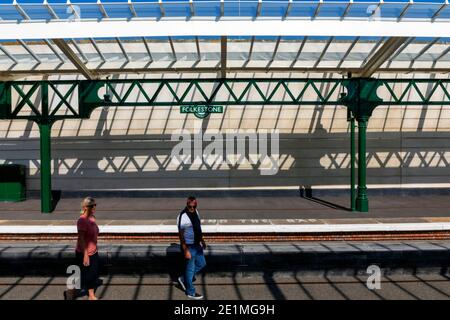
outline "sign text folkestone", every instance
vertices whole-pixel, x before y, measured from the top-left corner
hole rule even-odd
[[[180,106],[180,112],[183,113],[193,113],[197,118],[201,119],[205,118],[211,113],[223,113],[223,106],[211,106],[199,105],[195,105],[193,106]]]

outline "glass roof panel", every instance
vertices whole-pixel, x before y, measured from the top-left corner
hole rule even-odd
[[[315,12],[317,7],[317,3],[303,3],[293,2],[291,10],[289,14],[289,17],[309,17],[313,16]]]
[[[340,19],[349,5],[349,0],[317,1],[294,0],[289,6],[289,0],[263,0],[260,4],[260,16],[278,18],[284,17],[288,11],[288,17],[297,17],[312,18],[315,14],[319,18]],[[408,4],[408,0],[386,0],[382,3],[374,0],[364,1],[355,0],[349,7],[347,19],[367,19],[373,17],[383,19],[397,19]],[[102,3],[108,17],[128,19],[134,15],[130,6],[132,5],[138,17],[161,17],[160,5],[157,0],[132,0],[130,4],[124,0],[103,0]],[[73,9],[83,19],[101,19],[105,17],[95,0],[74,0],[70,6],[63,0],[50,0],[48,5],[57,15],[59,19],[70,19],[74,14]],[[256,17],[258,10],[258,0],[224,0],[223,5],[223,15],[231,17]],[[445,0],[425,0],[423,1],[415,1],[404,14],[403,19],[430,19],[443,5]],[[40,20],[55,19],[41,0],[19,0],[20,7],[32,20]],[[161,7],[167,17],[191,17],[191,6],[188,0],[162,0]],[[218,0],[193,0],[192,4],[194,15],[199,16],[217,17],[221,15],[222,3]],[[26,20],[10,0],[1,0],[0,5],[0,19],[4,20],[21,21]],[[450,8],[441,9],[438,19],[450,19]]]
[[[317,17],[324,18],[331,18],[342,17],[346,9],[347,5],[348,4],[339,3],[331,4],[325,3],[321,8],[317,15]]]
[[[347,18],[364,18],[366,19],[370,17],[378,17],[381,12],[381,11],[378,6],[378,4],[370,3],[354,3],[350,8],[348,12]]]
[[[139,17],[149,17],[160,18],[161,16],[161,12],[159,4],[155,3],[148,4],[134,3],[133,6],[136,12],[138,18]]]
[[[221,8],[220,3],[216,2],[204,1],[206,2],[200,1],[194,1],[193,4],[195,15],[200,16],[209,16],[216,17],[221,15]]]
[[[428,18],[432,18],[435,13],[441,8],[442,4],[424,4],[418,3],[414,5],[410,7],[410,8],[407,12],[404,17],[404,19],[413,19]]]
[[[122,3],[124,4],[110,4],[104,3],[103,5],[106,12],[109,18],[128,18],[126,19],[133,17],[133,15],[129,8],[128,4]]]
[[[335,37],[330,44],[329,37],[308,37],[306,42],[302,36],[282,37],[277,45],[278,36],[256,37],[252,46],[252,37],[228,37],[227,52],[227,66],[240,68],[253,67],[290,67],[347,68],[360,68],[383,43],[379,37],[362,37],[355,43],[355,37]],[[115,38],[95,38],[96,47],[89,39],[76,39],[77,47],[67,38],[68,45],[82,61],[88,60],[90,68],[105,58],[105,67],[131,69],[138,63],[151,63],[151,67],[196,67],[220,65],[221,51],[220,37],[198,37],[198,44],[194,37],[172,37],[172,44],[176,54],[175,61],[171,44],[168,37],[146,37],[147,45],[139,38],[121,38],[121,47]],[[376,1],[356,1],[350,7],[348,0],[336,1],[326,1],[319,6],[319,1],[294,0],[291,4],[286,0],[263,0],[258,7],[258,0],[224,0],[224,16],[254,18],[260,7],[260,16],[269,20],[282,18],[289,11],[288,19],[304,18],[309,19],[316,14],[318,19],[340,19],[348,7],[347,19],[381,19],[394,20],[405,11],[404,19],[431,19],[442,6],[445,0],[430,0],[416,1],[405,10],[408,0],[386,0],[381,4]],[[446,38],[435,42],[433,38],[417,38],[392,57],[392,62],[386,62],[382,68],[449,68],[450,56],[450,40]],[[188,0],[162,0],[162,13],[157,0],[132,0],[132,6],[138,18],[190,18],[193,9],[194,16],[217,17],[221,15],[221,0],[193,0],[192,7]],[[19,62],[14,68],[27,70],[27,65],[36,64],[38,59],[45,65],[51,63],[61,63],[60,55],[65,62],[64,68],[74,68],[66,57],[56,45],[49,46],[44,40],[24,40],[37,59],[18,42],[0,40],[0,45],[7,49],[6,53],[0,47],[0,70],[8,70],[16,58]],[[66,0],[50,0],[51,8],[60,19],[103,19],[104,15],[96,0],[73,0],[71,6],[66,5]],[[40,0],[21,0],[21,8],[25,11],[24,18],[18,9],[11,4],[12,0],[0,0],[0,19],[24,21],[28,15],[32,20],[50,20],[53,16]],[[119,18],[128,19],[134,17],[133,11],[124,0],[102,1],[108,18]],[[450,19],[450,7],[440,10],[438,20]],[[201,63],[197,63],[200,51]]]
[[[1,6],[0,4],[0,19],[5,20],[23,20],[23,18],[13,5],[6,5],[2,4]]]
[[[224,4],[224,15],[227,16],[243,16],[254,17],[256,14],[258,2],[256,1],[244,1],[240,2],[230,1],[225,1]]]
[[[190,11],[190,6],[188,2],[182,3],[172,3],[165,1],[167,2],[163,2],[162,6],[164,10],[165,14],[165,16],[170,17],[189,17],[191,16]]]
[[[78,14],[80,19],[99,19],[103,18],[103,15],[99,8],[100,7],[95,4],[85,4],[81,5],[73,4],[72,7],[66,7],[65,13],[66,19],[76,19]]]
[[[399,4],[393,3],[388,3],[381,6],[380,7],[379,12],[379,16],[381,19],[386,18],[394,19],[399,18],[403,11],[407,6],[407,3],[397,3]],[[407,9],[409,10],[412,6],[411,6]]]
[[[336,37],[330,42],[330,37],[312,37],[308,38],[296,37],[282,37],[277,47],[277,37],[255,37],[252,50],[252,37],[229,37],[227,43],[227,66],[231,68],[289,68],[332,68],[344,72],[349,68],[353,70],[361,67],[383,43],[381,38],[367,37],[358,38],[350,37]],[[136,68],[197,68],[219,68],[221,53],[220,37],[204,37],[198,39],[200,61],[195,37],[173,37],[172,41],[176,56],[175,60],[168,37],[146,38],[148,50],[141,38],[120,38],[124,53],[116,39],[94,39],[100,54],[90,39],[76,39],[76,45],[70,40],[65,40],[81,61],[86,61],[90,69],[124,70]],[[28,47],[42,63],[38,64],[36,59],[18,42],[1,42],[2,46],[20,63],[14,66],[14,62],[0,47],[0,70],[10,71],[13,65],[15,70],[29,70],[31,64],[35,68],[47,69],[50,74],[57,69],[74,69],[74,67],[56,45],[51,42],[53,49],[57,51],[64,61],[64,63],[43,40],[24,41]],[[406,46],[390,61],[385,62],[381,68],[429,68],[450,68],[450,39],[441,39],[417,38]]]
[[[31,5],[23,4],[25,5],[21,5],[21,7],[26,14],[27,14],[30,19],[35,20],[48,20],[52,18],[52,17],[46,7],[39,5]],[[0,7],[0,11],[4,11],[1,9]]]
[[[440,19],[448,19],[446,20],[450,19],[450,6],[448,6],[440,12],[438,18],[437,16],[437,20]]]
[[[288,7],[288,2],[284,1],[276,1],[272,2],[263,2],[261,6],[261,13],[260,11],[261,16],[266,17],[283,17],[285,14]]]

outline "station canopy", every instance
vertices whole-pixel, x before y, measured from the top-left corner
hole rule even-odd
[[[450,70],[450,8],[448,0],[420,1],[373,1],[343,0],[339,1],[263,0],[238,1],[234,0],[157,0],[100,1],[90,0],[74,1],[0,0],[0,81],[17,79],[34,75],[82,75],[86,78],[91,79],[117,74],[180,73],[218,73],[224,76],[229,72],[242,73],[301,72],[347,74],[358,76],[370,76],[375,73],[426,73],[447,74]]]

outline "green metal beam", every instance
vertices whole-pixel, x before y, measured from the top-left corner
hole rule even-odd
[[[449,79],[382,79],[362,78],[340,79],[311,79],[301,78],[299,79],[159,79],[113,80],[33,81],[0,82],[0,119],[25,119],[38,122],[53,122],[59,120],[88,118],[95,108],[129,106],[137,107],[187,105],[345,105],[350,108],[357,119],[359,115],[370,115],[378,105],[450,105]],[[48,86],[50,94],[54,93],[59,99],[59,103],[46,115],[40,113],[30,100],[31,96],[40,90],[44,84]],[[17,104],[13,106],[11,102],[11,96],[14,91],[19,97]],[[64,106],[70,111],[66,114],[58,114],[57,111]],[[25,108],[30,109],[31,113],[24,115],[18,113]],[[342,97],[338,94],[344,87],[348,93]],[[107,90],[109,94],[106,98],[102,93]],[[62,94],[62,87],[70,88]],[[70,95],[76,95],[77,99],[70,99]],[[378,96],[378,92],[383,92],[383,97]],[[428,89],[420,89],[421,84]],[[191,98],[196,91],[196,99]],[[71,101],[79,101],[76,105]],[[139,95],[139,101],[134,100]],[[320,88],[327,87],[326,91]]]

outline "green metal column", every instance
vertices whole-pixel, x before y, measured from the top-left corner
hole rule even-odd
[[[51,132],[52,122],[48,121],[38,123],[40,134],[40,157],[41,191],[41,213],[49,213],[53,211],[53,206],[51,182]],[[42,115],[44,116],[44,119],[48,119],[49,110],[48,91],[48,85],[45,81],[41,86]]]
[[[366,133],[367,129],[368,117],[361,117],[357,119],[358,121],[358,194],[356,200],[356,210],[362,212],[368,212],[368,202],[366,180]]]
[[[350,123],[350,179],[350,205],[351,211],[355,211],[356,210],[355,203],[356,196],[355,187],[355,163],[356,159],[355,136],[355,121],[354,117],[351,112],[351,110],[347,109],[347,118]]]
[[[51,124],[39,124],[40,138],[40,167],[41,189],[41,212],[45,213],[49,213],[53,210],[52,206],[51,179]]]

